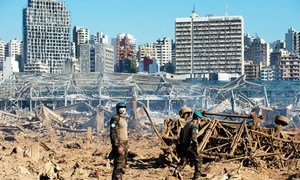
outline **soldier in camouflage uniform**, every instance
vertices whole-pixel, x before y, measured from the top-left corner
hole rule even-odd
[[[187,121],[188,122],[189,119],[192,114],[192,109],[188,107],[184,107],[179,110],[179,114],[180,118],[178,119],[179,123],[179,126],[177,132],[178,136],[178,140],[180,137],[180,132],[185,125]]]
[[[189,162],[191,166],[195,166],[194,176],[193,179],[199,179],[201,176],[201,170],[202,160],[201,156],[198,155],[197,150],[198,143],[197,139],[197,135],[199,130],[199,124],[203,116],[201,113],[196,111],[193,115],[193,120],[186,123],[182,131],[180,139],[180,143],[178,153],[180,158],[181,158],[179,163],[175,170],[174,175],[179,176],[181,176],[180,173],[188,163]]]
[[[116,109],[117,113],[111,118],[110,123],[110,137],[112,146],[112,150],[110,154],[110,159],[114,159],[114,167],[112,175],[112,180],[121,180],[122,176],[125,172],[126,165],[127,161],[128,147],[128,137],[127,126],[127,122],[125,118],[126,110],[126,103],[125,101],[121,101],[116,105]]]

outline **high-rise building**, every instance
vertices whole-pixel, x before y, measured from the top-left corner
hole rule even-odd
[[[285,35],[286,49],[290,52],[296,52],[297,44],[297,34],[298,34],[294,28],[292,27],[290,28],[289,28],[287,33]]]
[[[117,37],[112,39],[112,45],[114,46],[115,58],[114,63],[115,61],[115,70],[116,72],[120,72],[120,64],[122,60],[127,59],[135,59],[137,58],[136,45],[136,40],[133,35],[129,34],[120,33]]]
[[[0,71],[3,71],[3,63],[5,59],[5,46],[4,42],[0,40]]]
[[[278,52],[278,51],[286,49],[286,45],[285,41],[281,40],[278,40],[270,44],[270,48],[272,49],[272,52]]]
[[[297,35],[297,40],[296,53],[300,55],[300,32],[298,32]]]
[[[73,29],[73,42],[78,45],[79,44],[88,44],[89,42],[89,30],[87,28],[79,27],[75,26]]]
[[[90,38],[90,44],[95,44],[99,43],[104,44],[109,44],[109,39],[108,35],[106,35],[102,32],[97,32],[96,35],[91,35]]]
[[[6,44],[5,51],[6,51],[5,54],[6,57],[14,57],[15,59],[16,62],[17,60],[19,67],[17,68],[21,71],[24,71],[24,64],[22,60],[23,47],[22,46],[22,41],[16,38],[12,40],[11,40]]]
[[[99,72],[103,73],[108,72],[114,72],[114,49],[112,45],[100,43],[97,43],[92,45],[88,44],[80,44],[78,47],[79,51],[79,61],[81,72]]]
[[[22,55],[22,41],[16,38],[14,40],[10,40],[7,44],[7,48],[6,57],[10,57],[18,55]]]
[[[63,67],[66,60],[70,58],[70,14],[63,3],[56,0],[28,0],[28,6],[24,9],[23,16],[23,37],[24,49],[25,71],[36,72],[44,71],[44,68],[46,65],[48,73],[59,73],[63,72]]]
[[[185,18],[175,18],[175,25],[176,49],[176,69],[175,74],[191,74],[191,78],[199,75],[201,79],[211,77],[219,73],[222,73],[232,75],[244,74],[244,28],[243,17],[239,16],[216,16],[208,15],[204,17],[199,17],[193,10],[191,17]]]
[[[156,50],[156,57],[158,61],[160,66],[162,66],[172,61],[172,42],[170,38],[166,37],[162,39],[158,39],[153,45]]]
[[[114,63],[113,65],[114,59],[114,50],[112,45],[102,43],[98,43],[96,44],[91,46],[90,51],[91,72],[99,72],[103,73],[108,72],[114,72]]]
[[[79,57],[78,50],[79,45],[85,44],[89,44],[89,30],[87,28],[79,27],[75,26],[73,29],[73,41],[75,44],[75,57],[77,58]]]
[[[252,43],[253,41],[253,37],[249,34],[245,34],[244,37],[244,45],[245,47],[249,47]]]
[[[267,43],[262,39],[258,37],[256,37],[253,41],[249,48],[248,47],[245,51],[245,61],[250,62],[248,61],[253,61],[253,63],[258,65],[262,64],[263,67],[266,67],[270,65],[270,45]]]

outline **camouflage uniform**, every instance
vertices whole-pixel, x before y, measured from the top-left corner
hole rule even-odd
[[[186,123],[182,131],[180,139],[180,144],[178,147],[178,153],[180,158],[181,158],[179,163],[175,170],[175,173],[178,174],[181,172],[188,163],[189,162],[191,166],[195,166],[195,170],[193,179],[196,179],[200,178],[201,174],[201,170],[202,160],[201,156],[198,155],[197,150],[198,143],[197,138],[197,134],[199,130],[199,125],[197,121],[198,120],[194,120]]]
[[[117,180],[122,179],[122,175],[126,172],[125,171],[127,161],[128,147],[128,141],[127,126],[127,122],[125,118],[118,114],[117,114],[111,118],[110,123],[110,137],[112,146],[112,150],[110,154],[110,159],[114,159],[114,167],[112,177],[113,180]],[[119,146],[120,147],[122,148],[124,153],[119,155],[118,150]]]

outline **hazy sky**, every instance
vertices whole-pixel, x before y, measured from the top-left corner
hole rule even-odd
[[[160,38],[167,37],[174,39],[175,23],[175,18],[180,17],[189,17],[194,5],[198,15],[203,16],[206,14],[214,14],[217,16],[221,16],[225,15],[226,3],[228,15],[240,15],[244,17],[244,31],[254,36],[257,35],[269,42],[280,39],[284,40],[285,33],[287,32],[288,28],[293,26],[298,31],[300,31],[300,0],[226,0],[209,0],[63,0],[66,4],[71,13],[71,29],[75,25],[77,26],[86,27],[90,30],[90,34],[97,32],[103,32],[111,38],[121,32],[133,34],[137,39],[138,44],[142,44],[147,42],[151,43]],[[22,9],[27,6],[27,0],[0,0],[0,39],[6,41],[16,38],[22,38]]]

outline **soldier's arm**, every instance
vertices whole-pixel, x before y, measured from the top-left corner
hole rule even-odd
[[[111,118],[110,123],[110,136],[112,144],[113,145],[118,147],[119,145],[119,140],[117,135],[117,131],[119,118],[115,116]]]
[[[198,124],[193,124],[192,129],[192,134],[191,139],[192,137],[192,143],[194,147],[195,145],[195,149],[198,145],[197,136],[199,129],[199,128]]]

